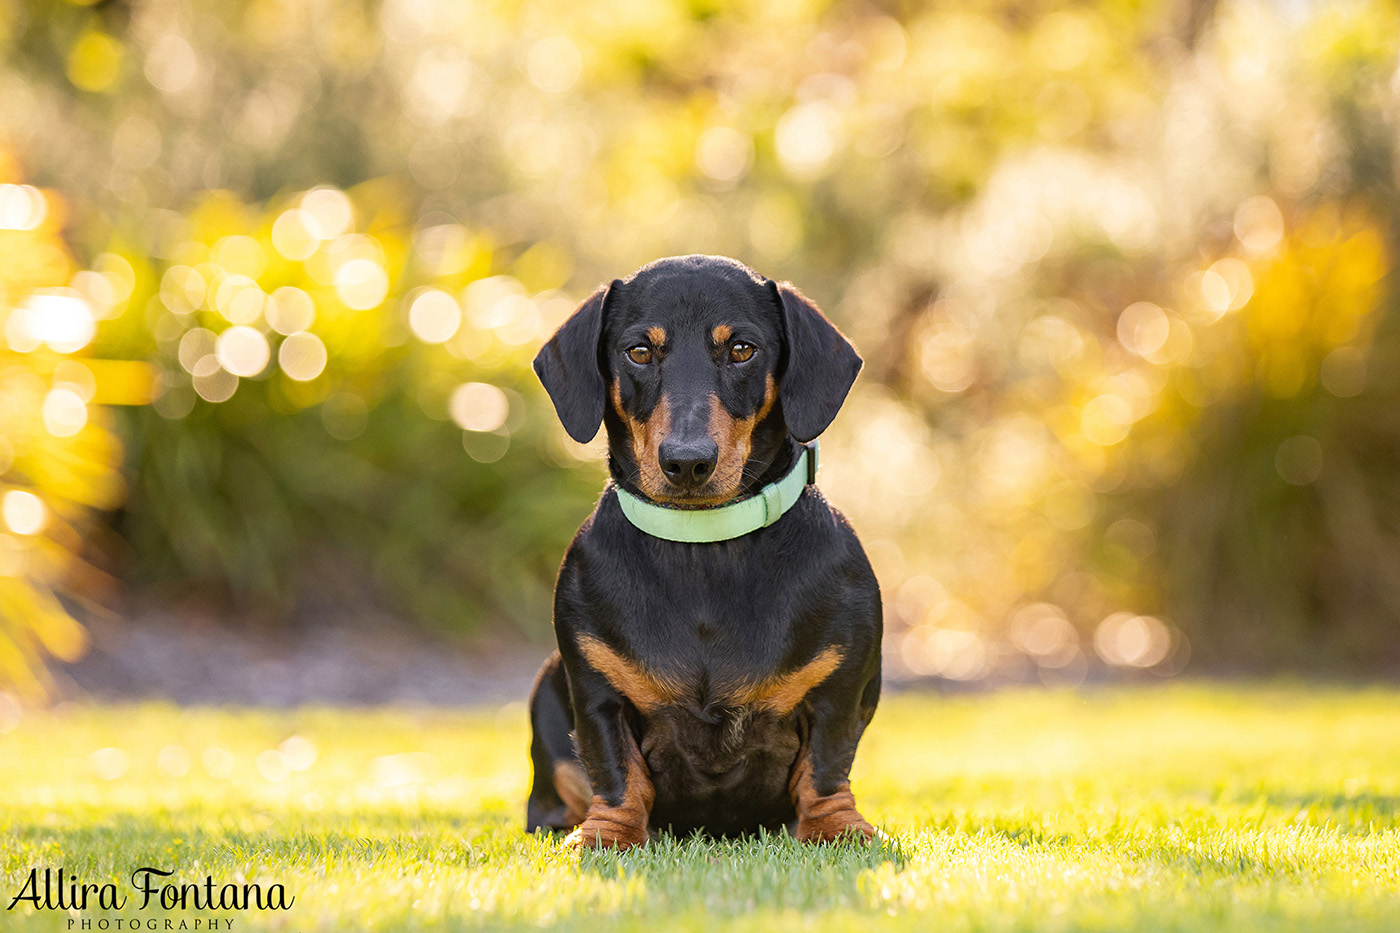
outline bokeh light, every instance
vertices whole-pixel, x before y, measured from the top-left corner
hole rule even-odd
[[[428,288],[423,290],[410,300],[408,313],[409,325],[415,336],[426,343],[435,344],[445,343],[457,333],[462,321],[461,311],[455,299],[441,290]]]
[[[464,383],[453,390],[449,402],[449,411],[453,420],[465,431],[488,432],[499,430],[506,422],[510,410],[508,397],[498,387],[483,383]]]
[[[332,187],[317,187],[306,192],[300,203],[300,213],[295,216],[310,236],[322,240],[329,240],[347,233],[354,224],[354,207],[344,192]]]
[[[1150,668],[1160,663],[1167,657],[1171,647],[1171,633],[1165,624],[1157,618],[1126,613],[1115,613],[1104,619],[1094,631],[1094,646],[1101,659],[1112,665],[1142,668]]]
[[[28,536],[38,534],[48,522],[48,511],[41,499],[29,491],[12,489],[0,496],[0,516],[9,530],[15,534]]]
[[[11,349],[21,352],[29,352],[42,344],[57,353],[71,353],[80,350],[90,342],[95,334],[96,322],[91,310],[78,291],[70,288],[54,288],[33,291],[22,304],[11,312],[6,322],[6,339]]]
[[[697,141],[695,158],[697,166],[707,177],[721,182],[733,182],[747,172],[753,160],[753,144],[749,137],[728,126],[717,126],[706,130]]]
[[[197,394],[207,402],[218,403],[226,401],[233,396],[239,385],[239,377],[223,366],[215,352],[197,359],[191,371],[193,377],[192,383]]]
[[[13,230],[31,230],[39,226],[47,217],[47,203],[40,190],[28,185],[0,184],[0,229]]]
[[[358,310],[365,310],[376,307],[384,301],[389,289],[388,275],[379,263],[370,258],[355,258],[347,261],[336,270],[334,281],[336,294],[348,307]]]
[[[291,379],[303,382],[313,380],[323,372],[328,360],[328,354],[323,342],[313,334],[304,332],[289,334],[278,347],[278,363],[283,372]]]
[[[191,766],[191,757],[189,753],[183,746],[171,744],[163,747],[157,754],[156,764],[159,771],[166,776],[173,778],[182,778],[189,773]]]
[[[289,335],[310,329],[315,320],[315,304],[306,292],[295,286],[282,286],[273,291],[269,297],[264,309],[264,313],[269,326],[279,334]]]
[[[270,236],[274,247],[285,259],[299,261],[310,258],[320,246],[320,224],[312,215],[298,207],[281,212],[273,224]]]
[[[42,416],[45,427],[51,434],[60,437],[69,437],[79,432],[87,422],[87,408],[84,399],[70,387],[61,386],[53,389],[46,395],[42,410]]]
[[[251,327],[241,325],[229,328],[219,335],[215,343],[215,355],[220,366],[235,376],[250,377],[260,374],[268,363],[271,353],[267,338],[259,331]]]
[[[92,752],[89,758],[94,774],[100,779],[106,781],[114,781],[119,779],[127,773],[130,764],[129,757],[123,749],[109,746],[98,749]]]
[[[835,154],[839,141],[841,123],[839,115],[829,103],[816,101],[797,105],[782,116],[777,123],[774,140],[781,163],[790,174],[801,179],[809,179],[820,175]]]

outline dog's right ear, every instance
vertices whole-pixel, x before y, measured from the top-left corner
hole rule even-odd
[[[576,442],[587,443],[595,436],[602,421],[606,403],[606,387],[599,360],[599,348],[604,308],[612,286],[604,285],[583,302],[538,353],[533,362],[533,368],[550,397],[566,431]]]

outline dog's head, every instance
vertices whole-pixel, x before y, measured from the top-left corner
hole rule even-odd
[[[767,469],[790,434],[802,442],[816,437],[833,421],[862,364],[853,347],[809,300],[788,283],[775,283],[734,260],[706,255],[661,259],[598,290],[580,306],[536,356],[533,366],[572,438],[587,443],[605,423],[614,464],[652,500],[698,508],[725,502]]]

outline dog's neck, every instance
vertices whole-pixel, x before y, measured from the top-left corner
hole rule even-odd
[[[767,444],[764,449],[752,451],[746,463],[741,484],[730,499],[710,507],[718,507],[754,494],[763,487],[780,479],[792,468],[803,448],[802,444],[785,432],[776,442]],[[635,480],[637,473],[636,463],[630,461],[620,462],[620,458],[612,452],[616,448],[610,442],[608,458],[609,472],[614,484],[639,498],[647,501],[653,501],[640,487]]]

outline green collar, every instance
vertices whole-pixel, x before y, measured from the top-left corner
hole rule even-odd
[[[650,535],[667,540],[688,543],[708,543],[733,539],[774,523],[798,501],[808,484],[815,482],[817,463],[817,443],[813,441],[803,446],[793,466],[785,476],[743,499],[716,507],[697,509],[683,509],[661,505],[638,497],[619,487],[615,491],[624,515],[635,526]]]

